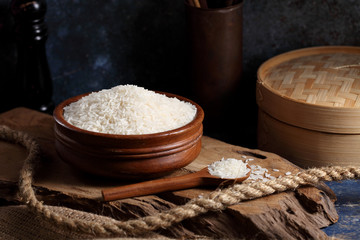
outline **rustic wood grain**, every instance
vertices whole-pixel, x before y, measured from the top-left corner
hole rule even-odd
[[[324,184],[317,187],[304,187],[297,190],[273,195],[259,199],[245,202],[230,207],[224,211],[212,212],[182,222],[158,233],[166,237],[183,238],[209,237],[215,238],[278,239],[326,239],[327,235],[320,229],[337,221],[338,216],[334,207],[335,194]],[[53,121],[51,116],[46,115],[23,108],[18,108],[0,115],[0,123],[29,133],[36,138],[41,145],[43,153],[43,160],[35,179],[35,187],[37,191],[38,198],[47,204],[64,206],[112,217],[123,220],[154,214],[185,202],[191,198],[206,194],[214,190],[213,188],[201,188],[162,193],[157,195],[131,198],[106,203],[99,201],[101,194],[100,189],[128,183],[91,176],[79,172],[61,161],[55,152],[53,134]],[[270,173],[274,176],[284,175],[288,171],[295,173],[299,171],[298,167],[275,154],[231,145],[208,137],[203,137],[202,151],[197,159],[186,167],[171,174],[170,176],[176,176],[200,170],[207,165],[224,157],[233,157],[240,158],[244,156],[255,159],[249,163],[268,168]],[[0,205],[11,205],[19,203],[16,188],[18,173],[27,152],[17,146],[0,142]],[[275,172],[271,169],[279,169],[279,172]]]

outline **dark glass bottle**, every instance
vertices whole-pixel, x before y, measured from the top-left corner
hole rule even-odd
[[[47,26],[44,21],[46,10],[47,8],[45,0],[13,0],[11,3],[11,11],[15,21],[15,29],[17,49],[16,83],[17,89],[17,95],[18,105],[41,111],[41,112],[52,113],[54,107],[52,100],[52,81],[47,59],[45,46],[48,34]]]

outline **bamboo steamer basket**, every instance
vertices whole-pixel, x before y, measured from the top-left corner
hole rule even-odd
[[[360,166],[360,47],[342,46],[328,46],[326,47],[315,47],[302,49],[289,52],[276,56],[263,63],[258,70],[258,77],[256,89],[256,99],[259,107],[258,124],[258,147],[263,150],[274,152],[302,167],[313,167],[335,165],[347,166],[351,165]]]

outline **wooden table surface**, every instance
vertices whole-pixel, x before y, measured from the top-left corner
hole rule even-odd
[[[325,239],[329,236],[338,236],[349,239],[359,235],[359,224],[360,208],[359,204],[360,188],[359,182],[349,181],[328,184],[337,194],[338,199],[334,206],[335,194],[324,184],[314,187],[303,187],[297,190],[281,193],[235,205],[222,212],[211,212],[186,221],[185,224],[178,224],[160,233],[168,237],[183,237],[190,238],[194,236],[232,238],[260,236],[265,239]],[[35,187],[39,198],[46,204],[63,205],[98,213],[100,209],[107,209],[112,216],[116,215],[121,219],[125,219],[154,214],[160,211],[165,210],[175,205],[183,204],[190,199],[213,191],[213,189],[191,189],[116,201],[109,204],[98,201],[100,190],[107,186],[116,186],[125,183],[102,180],[98,178],[86,176],[67,165],[59,159],[54,148],[53,121],[51,116],[32,111],[28,109],[18,108],[0,115],[0,125],[6,125],[12,128],[27,132],[38,140],[44,152],[44,160],[36,177]],[[203,137],[202,151],[197,159],[185,168],[175,172],[171,175],[180,175],[196,171],[213,162],[221,159],[221,157],[252,158],[251,164],[257,165],[268,168],[271,174],[276,177],[284,174],[289,171],[294,172],[302,170],[286,160],[274,154],[232,145],[207,137]],[[0,204],[19,204],[15,191],[18,171],[27,153],[20,148],[0,141]],[[335,206],[341,216],[337,224],[338,216]],[[278,168],[279,172],[271,171]],[[247,226],[244,229],[242,222]]]

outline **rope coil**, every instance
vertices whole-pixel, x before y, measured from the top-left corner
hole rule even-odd
[[[19,193],[22,200],[33,212],[58,225],[68,229],[101,236],[139,236],[161,228],[167,228],[186,219],[191,218],[210,211],[216,211],[223,210],[232,205],[237,204],[243,201],[263,197],[278,192],[283,192],[287,190],[294,190],[304,185],[313,185],[323,181],[338,181],[348,179],[360,179],[360,167],[342,167],[338,166],[317,168],[312,168],[299,173],[296,175],[291,175],[264,182],[256,182],[245,184],[235,184],[221,190],[215,191],[206,196],[195,198],[181,206],[177,206],[173,208],[155,215],[126,221],[119,221],[112,219],[100,223],[65,217],[53,211],[50,206],[45,205],[37,199],[32,184],[36,166],[40,163],[40,147],[36,141],[27,134],[23,132],[13,130],[6,126],[0,126],[0,139],[12,143],[19,144],[28,150],[28,155],[20,172],[19,181]]]

